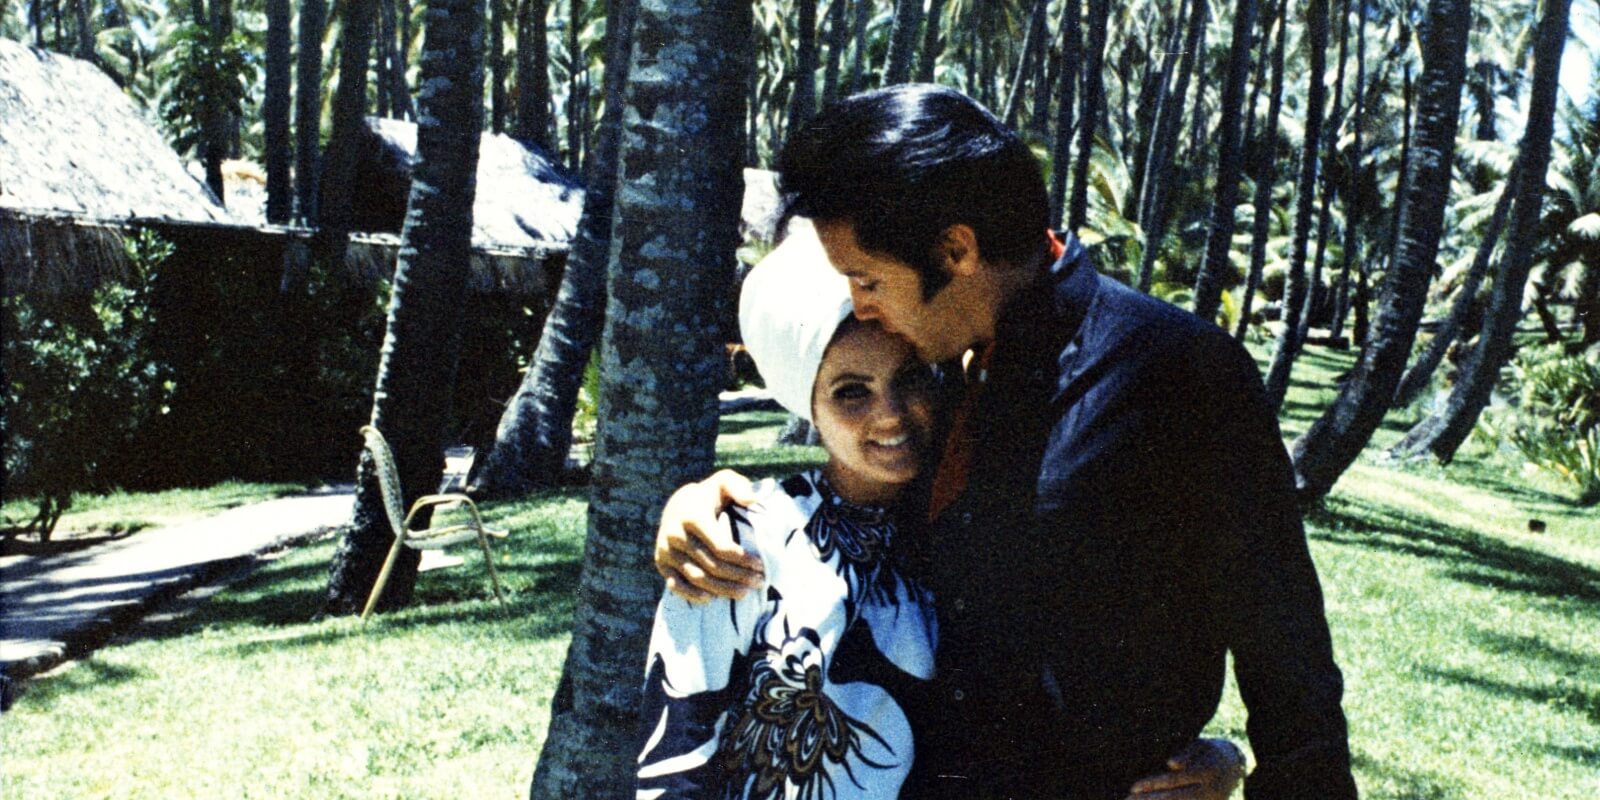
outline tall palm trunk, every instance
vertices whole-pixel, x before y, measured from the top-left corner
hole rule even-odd
[[[1087,44],[1082,76],[1079,142],[1070,195],[1068,217],[1068,230],[1076,231],[1084,226],[1087,220],[1087,179],[1095,132],[1100,125],[1105,105],[1103,68],[1109,13],[1109,0],[1088,0],[1087,13]]]
[[[1245,85],[1249,75],[1251,39],[1255,18],[1255,0],[1239,0],[1235,7],[1227,75],[1221,100],[1219,133],[1220,139],[1215,188],[1208,228],[1206,247],[1196,280],[1194,313],[1204,319],[1215,318],[1223,287],[1235,278],[1229,254],[1233,237],[1235,209],[1237,205],[1243,143],[1240,133]]]
[[[847,94],[859,92],[865,88],[866,53],[867,45],[867,28],[873,13],[874,2],[856,2],[853,20],[853,52]]]
[[[1336,339],[1342,336],[1350,299],[1350,277],[1353,264],[1360,263],[1361,240],[1357,233],[1362,217],[1362,207],[1355,201],[1363,174],[1363,127],[1365,123],[1365,54],[1366,1],[1360,0],[1357,10],[1356,82],[1354,94],[1355,106],[1352,117],[1352,138],[1351,159],[1345,193],[1345,232],[1342,251],[1342,264],[1336,290],[1335,307],[1330,337]]]
[[[1250,260],[1235,337],[1242,342],[1249,328],[1254,297],[1263,276],[1272,218],[1272,196],[1276,174],[1275,163],[1277,155],[1284,77],[1288,1],[1280,0],[1275,17],[1277,24],[1277,35],[1272,47],[1268,110],[1262,124],[1256,175]]]
[[[937,61],[942,51],[942,44],[940,36],[940,28],[946,0],[930,0],[925,22],[923,41],[917,70],[916,81],[926,83],[934,81]]]
[[[1014,127],[1021,111],[1022,99],[1027,88],[1030,77],[1035,70],[1036,61],[1042,60],[1045,52],[1045,15],[1050,0],[1035,0],[1029,19],[1028,25],[1013,81],[1008,89],[1007,99],[1003,111],[1002,117],[1006,125]],[[1041,113],[1036,109],[1035,114]]]
[[[569,72],[566,120],[568,165],[576,173],[582,164],[583,132],[588,105],[588,99],[583,77],[587,66],[580,39],[583,8],[582,0],[568,0],[568,35],[566,44]]]
[[[537,487],[551,485],[559,478],[569,451],[578,393],[605,315],[607,303],[604,280],[612,230],[618,154],[624,109],[623,94],[627,83],[638,0],[611,0],[606,37],[605,108],[585,176],[587,188],[581,217],[570,248],[560,288],[522,383],[502,414],[493,446],[481,461],[471,482],[485,496],[518,497]]]
[[[1424,351],[1403,374],[1392,402],[1395,407],[1408,405],[1429,385],[1433,374],[1450,346],[1458,337],[1476,301],[1477,294],[1483,280],[1489,271],[1492,255],[1509,211],[1519,177],[1518,170],[1514,167],[1500,194],[1479,244],[1473,261],[1461,285],[1457,288],[1455,303]]]
[[[1170,84],[1183,49],[1182,38],[1186,29],[1184,23],[1192,0],[1180,0],[1164,35],[1160,36],[1162,57],[1153,75],[1147,65],[1144,81],[1141,86],[1135,123],[1139,134],[1134,151],[1133,184],[1126,201],[1129,209],[1127,216],[1139,223],[1144,212],[1146,190],[1145,181],[1149,174],[1148,166],[1151,154],[1159,137],[1160,110],[1169,93]]]
[[[1318,183],[1319,156],[1321,148],[1325,94],[1324,78],[1328,32],[1328,0],[1311,0],[1306,9],[1309,58],[1307,107],[1296,192],[1296,207],[1283,308],[1283,323],[1266,381],[1268,399],[1274,409],[1280,406],[1287,390],[1293,363],[1300,351],[1299,324],[1307,290],[1306,261]]]
[[[1333,404],[1292,446],[1298,489],[1307,501],[1323,497],[1364,448],[1383,418],[1413,345],[1440,239],[1449,190],[1465,67],[1465,56],[1471,17],[1469,0],[1429,0],[1416,136],[1400,193],[1400,230],[1392,263],[1385,277],[1378,316],[1366,349]]]
[[[1442,463],[1449,463],[1475,425],[1490,396],[1498,376],[1514,352],[1512,337],[1523,312],[1523,297],[1534,258],[1550,156],[1561,58],[1567,36],[1570,0],[1546,0],[1536,35],[1532,84],[1526,129],[1518,152],[1521,163],[1504,257],[1479,334],[1479,345],[1467,359],[1445,407],[1414,427],[1397,449],[1403,455],[1416,456],[1428,451]]]
[[[334,99],[332,127],[319,181],[319,222],[325,251],[332,263],[341,263],[353,219],[358,132],[365,123],[368,62],[374,31],[377,0],[348,0],[340,40],[339,84]]]
[[[794,89],[787,114],[786,130],[791,132],[799,129],[815,114],[816,108],[815,74],[818,60],[816,36],[817,22],[817,0],[797,0],[798,32],[798,44],[796,60]]]
[[[377,116],[386,118],[390,116],[390,105],[391,65],[389,59],[391,48],[389,43],[394,35],[394,21],[393,5],[390,0],[380,0],[376,24],[377,30],[373,45],[374,75],[376,86],[375,98]]]
[[[437,488],[443,469],[442,449],[461,344],[460,310],[465,302],[470,274],[470,239],[480,136],[483,123],[483,0],[430,0],[421,64],[416,161],[394,279],[385,338],[377,378],[371,422],[384,433],[394,451],[406,503]],[[332,561],[325,605],[326,614],[353,614],[361,609],[394,538],[379,492],[371,458],[364,454],[357,475],[358,490],[352,518]],[[418,562],[415,552],[406,548],[391,573],[379,604],[389,608],[410,601]]]
[[[1067,182],[1071,160],[1070,147],[1072,135],[1081,47],[1081,30],[1082,0],[1064,0],[1061,25],[1063,73],[1059,78],[1060,94],[1057,109],[1058,116],[1051,158],[1051,176],[1049,192],[1051,226],[1064,224]]]
[[[1322,169],[1320,208],[1318,216],[1317,238],[1312,270],[1296,336],[1297,340],[1304,343],[1308,337],[1310,326],[1316,311],[1324,307],[1326,299],[1323,282],[1328,240],[1332,223],[1331,205],[1336,190],[1332,169]],[[1346,62],[1349,21],[1349,0],[1340,0],[1339,10],[1341,23],[1332,111],[1324,128],[1326,143],[1326,163],[1331,165],[1336,162],[1340,127],[1343,115],[1343,91]]]
[[[1167,218],[1167,198],[1172,179],[1169,168],[1178,145],[1189,84],[1202,47],[1209,10],[1208,0],[1195,0],[1191,10],[1176,82],[1171,92],[1162,99],[1157,116],[1157,131],[1146,165],[1144,209],[1138,220],[1146,235],[1138,278],[1138,290],[1148,293],[1152,284],[1154,267],[1164,237]]]
[[[326,0],[301,0],[298,31],[299,48],[296,63],[296,161],[295,172],[299,219],[314,226],[318,216],[317,209],[321,108],[321,52],[326,20]]]
[[[749,50],[728,43],[750,41],[751,4],[737,0],[651,0],[641,4],[619,173],[621,183],[607,287],[617,313],[609,314],[601,348],[601,418],[585,550],[571,644],[563,670],[564,700],[555,708],[530,792],[535,800],[624,798],[634,796],[640,688],[651,621],[661,584],[650,563],[654,516],[671,491],[686,481],[702,477],[712,467],[718,419],[716,394],[724,378],[722,311],[729,303],[741,201],[741,151],[744,93],[723,88],[740,85],[751,67]],[[664,320],[685,332],[663,337]]]
[[[838,97],[842,57],[848,41],[848,21],[847,10],[850,4],[848,0],[831,0],[827,14],[828,28],[822,99],[822,103],[825,107]],[[935,0],[936,4],[942,0]]]
[[[391,105],[396,118],[401,119],[416,119],[411,100],[407,74],[408,70],[408,49],[411,39],[411,13],[409,0],[395,0],[394,4],[397,18],[397,40],[393,44],[391,54],[394,67],[391,71]]]
[[[550,90],[547,28],[548,0],[521,0],[517,24],[517,58],[516,65],[517,101],[516,138],[534,144],[548,152],[550,144]]]
[[[487,58],[490,85],[489,92],[491,108],[490,113],[491,131],[498,134],[506,130],[506,121],[510,113],[509,101],[506,89],[508,74],[504,37],[506,22],[506,0],[489,0],[489,40]]]
[[[263,107],[265,164],[267,175],[266,219],[270,224],[286,224],[293,212],[293,190],[290,172],[292,153],[290,125],[291,41],[290,19],[291,15],[290,0],[266,0],[267,24],[266,83]]]
[[[889,48],[882,85],[886,86],[908,82],[911,76],[922,15],[923,0],[894,0],[895,10],[891,30]]]

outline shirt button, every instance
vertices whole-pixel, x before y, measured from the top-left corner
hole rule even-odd
[[[1037,369],[1032,372],[1032,379],[1035,381],[1042,381],[1045,377],[1043,369]]]
[[[966,608],[966,604],[964,598],[958,598],[954,600],[953,605],[954,610],[958,612],[963,612]]]
[[[965,700],[965,695],[964,691],[960,689],[956,689],[953,693],[953,699],[958,702]]]
[[[973,517],[971,512],[963,512],[960,517],[961,524],[965,526],[971,525]]]

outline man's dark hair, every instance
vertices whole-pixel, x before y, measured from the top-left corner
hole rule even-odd
[[[981,258],[1019,268],[1033,264],[1046,248],[1048,202],[1039,162],[1018,135],[972,99],[952,89],[930,84],[905,84],[854,95],[833,104],[790,138],[777,161],[783,221],[796,215],[822,221],[849,221],[862,249],[903,260],[920,274],[925,301],[936,295],[950,279],[936,248],[944,231],[952,225],[967,224],[975,233]]]

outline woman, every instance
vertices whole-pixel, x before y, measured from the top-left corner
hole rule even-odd
[[[823,468],[757,485],[758,505],[728,517],[736,540],[761,558],[768,585],[737,600],[694,605],[668,591],[660,603],[651,643],[643,715],[647,736],[639,761],[638,798],[897,797],[914,761],[914,726],[906,711],[933,671],[937,633],[932,598],[906,566],[898,521],[917,518],[901,506],[903,490],[919,475],[934,438],[935,399],[933,376],[904,339],[852,317],[847,284],[831,267],[810,228],[796,226],[787,240],[745,278],[739,317],[745,343],[777,401],[815,425],[829,458]],[[1237,781],[1224,782],[1195,797],[1225,797]]]

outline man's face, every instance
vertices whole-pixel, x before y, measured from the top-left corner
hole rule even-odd
[[[911,342],[920,358],[931,364],[961,356],[972,344],[956,292],[948,285],[928,302],[923,302],[921,277],[911,266],[893,257],[863,250],[856,238],[853,224],[846,221],[816,221],[815,229],[833,267],[848,278],[855,316],[865,321],[877,321],[885,330],[899,335]]]

